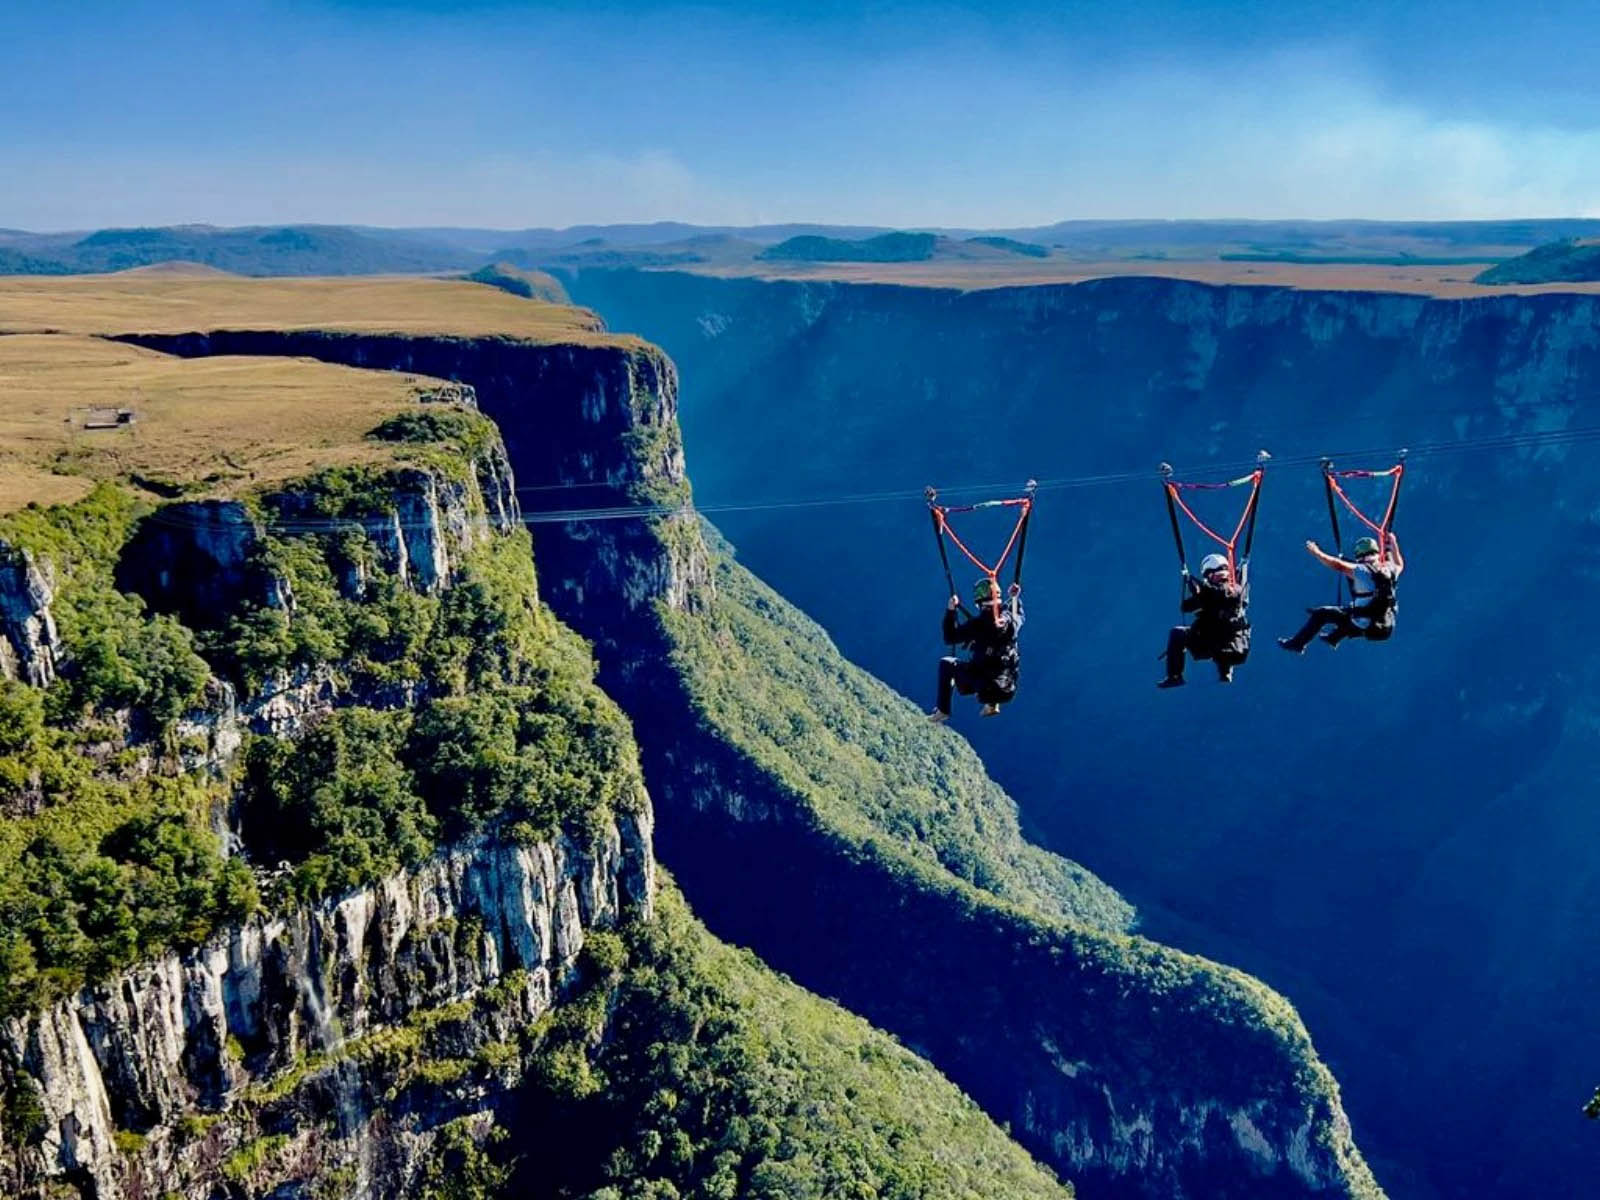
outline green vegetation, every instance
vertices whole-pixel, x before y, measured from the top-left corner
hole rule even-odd
[[[481,1140],[474,1137],[471,1119],[462,1117],[441,1127],[434,1155],[425,1169],[421,1183],[420,1200],[491,1200],[504,1194],[503,1190],[512,1175],[512,1169],[496,1161],[489,1148],[506,1141],[504,1130],[492,1129]]]
[[[1246,1101],[1274,1088],[1290,1088],[1297,1102],[1314,1106],[1318,1138],[1359,1196],[1381,1195],[1337,1115],[1337,1088],[1289,1001],[1249,975],[1126,933],[1132,914],[1123,900],[1086,871],[1021,841],[1013,806],[986,777],[964,742],[928,725],[917,709],[844,661],[820,629],[731,561],[725,546],[714,545],[717,597],[700,613],[661,610],[679,670],[709,743],[721,742],[764,776],[787,819],[735,834],[729,843],[757,847],[749,874],[771,876],[776,892],[792,895],[825,876],[831,922],[849,912],[854,925],[833,935],[849,942],[819,968],[849,1002],[871,1001],[900,1030],[981,1074],[1011,1054],[1036,1062],[1044,1044],[1093,1058],[1096,1070],[1124,1080],[1203,1079],[1210,1094]],[[961,962],[984,980],[958,1012],[943,1012],[919,993],[947,961]],[[1017,997],[1036,997],[1041,1004],[1016,1006]],[[762,803],[761,786],[746,801]],[[801,961],[810,952],[788,946]]]
[[[1476,276],[1474,282],[1482,284],[1532,284],[1600,281],[1600,238],[1567,238],[1539,246],[1518,257],[1499,263]]]
[[[663,618],[675,645],[674,659],[703,718],[732,745],[747,754],[828,827],[855,842],[876,841],[914,870],[947,872],[983,891],[1042,915],[1068,918],[1101,928],[1124,930],[1133,918],[1130,906],[1088,871],[1023,840],[1014,803],[990,780],[966,741],[929,726],[916,707],[840,656],[823,630],[737,564],[723,545],[715,551],[717,599],[705,614],[664,611]]]
[[[247,499],[266,525],[247,569],[287,585],[292,609],[250,602],[218,617],[215,627],[193,630],[115,587],[115,565],[143,510],[127,491],[101,483],[76,505],[24,509],[0,518],[0,538],[50,564],[56,578],[55,614],[65,650],[60,680],[44,691],[0,680],[0,809],[15,815],[0,824],[0,1016],[40,1006],[166,947],[197,945],[221,924],[244,919],[259,903],[251,874],[241,859],[224,859],[212,818],[235,790],[254,862],[293,864],[273,898],[307,900],[367,883],[428,856],[441,842],[501,827],[522,841],[545,837],[559,827],[590,832],[644,795],[627,723],[595,685],[588,648],[539,604],[527,532],[484,537],[461,559],[453,585],[437,595],[418,595],[384,571],[361,518],[385,511],[402,479],[391,466],[348,466],[325,471],[285,492]],[[296,741],[252,736],[227,780],[179,770],[178,720],[204,705],[213,673],[233,680],[247,697],[277,671],[314,668],[330,675],[346,703]],[[406,443],[415,463],[473,490],[470,456],[494,438],[493,426],[476,414],[443,408],[419,410],[381,425],[375,434]],[[359,563],[366,583],[353,590],[341,583]]]
[[[519,267],[505,262],[495,262],[463,276],[465,280],[492,286],[524,298],[563,304],[571,303],[564,288],[556,278],[543,271]]]
[[[5,1143],[15,1149],[36,1146],[50,1127],[38,1087],[30,1075],[14,1069],[7,1071],[0,1087],[0,1130],[3,1130]]]
[[[559,1010],[550,1020],[523,1098],[529,1108],[529,1136],[520,1140],[523,1166],[542,1194],[605,1200],[640,1197],[770,1200],[851,1197],[895,1200],[1060,1197],[1070,1194],[932,1067],[859,1019],[789,983],[746,953],[716,943],[692,917],[670,884],[661,891],[657,919],[628,929],[625,966],[607,946],[607,968],[589,961],[595,989],[613,993],[604,1038],[582,1003]]]
[[[258,858],[299,864],[286,886],[301,899],[354,887],[425,858],[441,840],[454,840],[501,824],[522,841],[545,837],[558,827],[593,828],[617,810],[638,804],[643,794],[627,722],[595,686],[588,649],[539,605],[526,532],[490,538],[469,553],[453,586],[437,597],[419,597],[378,572],[367,598],[345,598],[335,584],[330,558],[367,553],[346,534],[270,539],[265,552],[289,580],[297,603],[292,617],[265,606],[237,613],[214,642],[218,654],[246,684],[285,666],[320,666],[335,671],[356,694],[396,682],[426,685],[426,698],[414,707],[380,709],[357,703],[339,710],[294,741],[254,738],[246,753],[243,810]]]
[[[276,1165],[282,1153],[290,1143],[289,1135],[274,1134],[259,1138],[241,1147],[226,1158],[222,1165],[222,1173],[229,1182],[239,1185],[254,1181],[257,1175]]]
[[[199,703],[210,674],[189,632],[169,617],[148,615],[140,599],[117,592],[111,579],[115,558],[138,510],[126,493],[102,484],[76,505],[50,509],[28,508],[0,519],[0,538],[53,564],[56,576],[55,617],[70,658],[58,682],[42,693],[23,684],[0,680],[0,809],[13,815],[0,824],[0,1016],[35,1008],[168,945],[196,945],[219,924],[245,917],[257,904],[252,876],[240,861],[223,859],[210,819],[226,796],[226,782],[173,774],[176,720]],[[140,763],[152,751],[164,769],[149,774]]]
[[[860,240],[847,240],[814,235],[804,235],[793,237],[762,250],[756,258],[769,261],[864,262],[906,262],[923,261],[933,258],[939,241],[937,235],[930,233],[892,232]]]

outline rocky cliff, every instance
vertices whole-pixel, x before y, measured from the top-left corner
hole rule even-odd
[[[679,517],[648,521],[562,519],[571,510],[686,496],[671,366],[657,354],[350,335],[216,332],[136,340],[175,353],[299,354],[462,379],[500,426],[540,527],[539,552],[552,604],[597,644],[604,684],[636,720],[650,786],[660,797],[663,852],[708,920],[818,990],[835,995],[924,1051],[1038,1153],[1110,1195],[1200,1196],[1249,1187],[1251,1195],[1378,1194],[1353,1142],[1333,1083],[1288,1004],[1247,978],[1124,935],[1127,907],[1082,869],[1021,849],[993,855],[989,829],[1017,840],[1015,808],[980,785],[914,784],[935,797],[928,841],[909,833],[892,783],[882,812],[863,822],[815,782],[824,764],[776,766],[768,751],[786,744],[781,730],[755,742],[734,730],[736,715],[707,705],[685,661],[739,648],[737,631],[718,625],[719,593],[699,528]],[[911,743],[928,734],[901,701],[874,697],[877,721]],[[742,595],[720,612],[784,618],[782,604],[735,577]],[[846,668],[828,645],[806,666],[833,687]],[[806,745],[805,721],[820,721],[834,697],[816,694],[789,736]],[[951,984],[951,971],[972,972],[977,990]]]
[[[163,504],[147,511],[112,486],[65,510],[30,510],[8,519],[0,580],[5,656],[11,675],[57,699],[53,711],[14,687],[2,697],[9,720],[4,782],[35,799],[5,834],[7,886],[0,895],[0,1145],[0,1193],[18,1196],[332,1195],[375,1198],[418,1192],[449,1156],[478,1153],[515,1102],[517,1077],[539,1056],[528,1030],[589,978],[579,960],[591,935],[651,916],[655,884],[651,814],[625,742],[586,778],[583,754],[612,722],[564,633],[530,603],[533,576],[506,451],[491,427],[458,397],[457,408],[421,427],[451,436],[413,438],[413,419],[375,435],[396,442],[397,463],[328,472],[240,497]],[[537,798],[538,775],[464,821],[450,791],[411,793],[425,743],[469,770],[471,745],[442,723],[456,705],[511,696],[560,741],[516,740],[512,750],[549,759],[558,743],[570,798]],[[378,826],[360,813],[378,802],[393,806]],[[534,672],[543,678],[538,699],[518,689]]]
[[[1030,556],[1023,695],[1003,719],[970,732],[1042,841],[1086,859],[1138,900],[1147,932],[1251,969],[1294,997],[1338,1073],[1360,1139],[1396,1195],[1475,1195],[1489,1178],[1508,1193],[1560,1194],[1585,1167],[1564,1126],[1540,1115],[1585,1093],[1600,1044],[1570,1005],[1584,991],[1594,867],[1571,850],[1594,832],[1582,797],[1595,747],[1589,685],[1598,663],[1570,634],[1593,605],[1596,490],[1590,463],[1600,365],[1600,309],[1589,295],[1496,296],[1473,300],[1202,285],[1153,278],[983,291],[715,280],[667,273],[582,272],[570,282],[575,298],[672,352],[684,375],[683,419],[699,499],[709,505],[1027,479],[1045,481]],[[942,586],[913,501],[819,510],[730,512],[719,519],[747,565],[826,626],[845,654],[911,695],[923,696]],[[1152,470],[1163,459],[1200,478],[1265,446],[1294,469],[1269,468],[1252,572],[1257,653],[1227,692],[1198,672],[1181,695],[1153,691],[1155,656],[1176,614],[1173,551]],[[1315,458],[1330,453],[1344,466],[1386,466],[1399,446],[1414,450],[1397,526],[1410,560],[1395,641],[1292,660],[1271,645],[1333,591],[1301,544],[1330,538]],[[848,620],[828,585],[843,575],[874,598],[877,621]],[[1460,1046],[1475,1045],[1482,1082],[1462,1089]],[[1130,471],[1134,482],[1051,486]],[[779,479],[752,467],[782,459]]]
[[[459,1121],[490,1128],[505,1097],[518,1030],[539,1020],[574,982],[586,933],[649,912],[654,884],[648,813],[625,815],[591,844],[562,839],[525,846],[487,840],[457,846],[416,868],[329,902],[255,919],[190,952],[169,954],[3,1028],[10,1059],[9,1095],[30,1097],[26,1118],[9,1111],[5,1132],[18,1142],[37,1129],[36,1144],[4,1160],[0,1183],[8,1195],[27,1195],[51,1178],[73,1181],[97,1197],[213,1196],[221,1176],[260,1195],[284,1179],[336,1188],[340,1196],[379,1198],[414,1190],[446,1126]]]
[[[463,386],[450,382],[406,396],[316,448],[325,462],[310,474],[251,487],[227,441],[252,435],[231,419],[215,451],[228,471],[160,485],[200,497],[153,505],[118,457],[79,461],[102,480],[77,504],[0,512],[20,615],[2,629],[13,656],[52,645],[53,683],[0,682],[0,1193],[30,1197],[318,1197],[672,1194],[825,1196],[857,1191],[1062,1198],[1066,1189],[928,1064],[875,1030],[706,936],[666,886],[659,920],[648,803],[628,725],[597,687],[590,652],[542,606],[505,447]],[[620,501],[683,495],[667,364],[658,355],[502,344],[513,367],[549,354],[553,388],[520,395],[549,419],[521,433],[547,452],[552,435]],[[694,612],[709,593],[704,546],[683,521],[636,543],[608,546],[553,589],[577,600],[602,594],[645,622],[662,594]],[[159,441],[159,407],[141,432]]]

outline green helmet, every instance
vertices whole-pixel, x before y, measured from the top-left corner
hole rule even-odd
[[[974,602],[979,605],[985,605],[999,599],[1000,591],[998,584],[987,578],[978,580],[975,584],[973,594]]]
[[[1369,536],[1357,540],[1352,549],[1353,556],[1358,559],[1363,557],[1380,554],[1380,547],[1378,541]]]

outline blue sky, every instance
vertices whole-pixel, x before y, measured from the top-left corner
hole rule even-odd
[[[665,219],[734,224],[800,220],[906,225],[1013,226],[1084,217],[1447,218],[1600,215],[1600,92],[1589,51],[1600,43],[1600,6],[1582,4],[1211,2],[1098,2],[993,5],[370,3],[220,0],[206,5],[0,2],[0,227],[66,229],[133,224],[311,221],[506,227]]]

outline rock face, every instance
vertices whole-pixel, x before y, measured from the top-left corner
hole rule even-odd
[[[89,1180],[100,1200],[151,1194],[211,1195],[202,1162],[246,1143],[249,1122],[227,1123],[251,1090],[308,1061],[331,1063],[344,1051],[419,1014],[475,996],[516,972],[519,1020],[532,1022],[549,1009],[568,979],[588,931],[651,912],[654,885],[650,816],[627,815],[590,845],[566,839],[530,846],[485,842],[461,845],[409,873],[285,918],[258,920],[193,953],[168,955],[40,1014],[7,1023],[2,1035],[37,1095],[45,1127],[42,1145],[22,1158],[18,1175],[0,1183],[11,1196],[52,1176]],[[361,1079],[331,1071],[325,1082],[346,1125],[319,1150],[324,1168],[361,1164],[375,1107]],[[358,1173],[364,1183],[343,1195],[379,1198],[393,1194],[406,1179],[368,1164]],[[224,1114],[217,1137],[191,1147],[180,1144],[179,1123],[198,1114]],[[147,1138],[137,1153],[125,1157],[114,1135],[118,1130]],[[413,1135],[456,1114],[447,1110],[442,1118],[414,1122]],[[298,1138],[299,1123],[286,1120],[283,1127]]]
[[[382,336],[337,333],[222,331],[179,335],[135,335],[123,339],[153,349],[188,356],[230,354],[307,356],[338,364],[405,371],[458,380],[470,386],[482,411],[499,425],[504,443],[478,459],[475,468],[491,516],[509,523],[520,517],[510,474],[543,490],[530,492],[529,516],[559,533],[538,541],[544,586],[553,604],[559,592],[562,610],[598,604],[624,616],[643,611],[660,596],[675,605],[690,605],[712,585],[705,557],[692,517],[667,517],[655,525],[631,521],[542,523],[564,511],[635,503],[678,504],[689,498],[677,417],[678,378],[672,363],[655,348],[543,346],[497,338],[471,339]],[[379,540],[404,570],[430,577],[437,568],[428,538],[413,546],[404,524]],[[622,659],[620,625],[596,619],[586,630],[603,662]],[[419,493],[410,502],[422,525],[431,525],[429,496]],[[415,566],[418,548],[431,565]]]
[[[1538,1116],[1553,1095],[1589,1095],[1600,1032],[1570,1010],[1592,957],[1593,819],[1588,807],[1600,656],[1572,634],[1600,601],[1600,505],[1592,431],[1600,421],[1600,298],[1556,293],[1460,300],[1129,279],[978,291],[717,280],[683,275],[584,271],[570,282],[575,299],[666,347],[684,373],[683,423],[698,496],[707,505],[861,490],[862,479],[943,484],[1135,474],[1128,483],[1044,489],[1029,554],[1025,682],[1018,702],[980,732],[996,777],[1020,802],[1040,840],[1089,861],[1141,904],[1146,932],[1257,972],[1293,997],[1339,1075],[1361,1143],[1398,1193],[1560,1195],[1588,1168],[1586,1149]],[[769,511],[718,517],[744,564],[825,625],[846,655],[915,698],[926,694],[936,566],[900,506],[850,507],[847,521]],[[1272,450],[1251,577],[1258,651],[1223,695],[1199,668],[1182,696],[1157,695],[1146,672],[1176,615],[1173,553],[1152,470],[1163,459],[1200,477]],[[1330,535],[1315,459],[1326,452],[1348,467],[1387,466],[1398,446],[1414,449],[1397,525],[1410,562],[1394,641],[1293,660],[1270,645],[1334,592],[1301,543]],[[853,620],[827,590],[842,575],[873,597],[878,620]],[[1249,782],[1197,794],[1198,776],[1222,761]],[[1108,567],[1107,591],[1084,599],[1084,563]],[[1365,787],[1347,768],[1355,760],[1382,763],[1382,786]],[[1474,1045],[1478,1076],[1462,1087],[1461,1046]],[[762,472],[783,463],[782,490]],[[1226,502],[1200,513],[1231,520]]]
[[[0,632],[0,674],[38,686],[48,686],[55,678],[60,642],[49,607],[54,595],[49,564],[37,562],[31,554],[0,542]]]
[[[577,981],[578,957],[591,933],[652,915],[655,891],[652,814],[644,807],[532,845],[480,836],[364,889],[307,908],[280,900],[275,910],[186,953],[168,953],[36,1013],[0,1024],[0,1196],[109,1200],[254,1194],[383,1198],[416,1190],[443,1137],[481,1140],[515,1104],[515,1085],[527,1049],[518,1032],[545,1015]],[[315,515],[313,494],[292,489],[261,498],[262,510],[231,500],[173,504],[145,518],[122,553],[116,579],[155,608],[210,628],[241,606],[268,605],[294,616],[297,602],[287,578],[274,573],[262,512],[270,509],[274,531],[293,536]],[[394,471],[350,523],[375,533],[380,563],[333,564],[341,586],[356,595],[385,567],[419,592],[439,593],[456,581],[468,550],[521,522],[506,449],[492,438],[471,463]],[[331,663],[276,672],[242,700],[228,682],[210,680],[201,707],[177,723],[177,749],[184,769],[226,779],[246,732],[292,739],[337,706],[412,707],[426,681],[352,687]],[[0,544],[0,619],[9,670],[39,686],[52,681],[59,644],[49,610],[54,585],[49,565]],[[212,816],[231,853],[241,848],[241,833],[220,803]]]
[[[745,943],[816,991],[835,996],[924,1053],[1040,1155],[1104,1195],[1201,1199],[1249,1185],[1251,1196],[1379,1195],[1352,1142],[1335,1087],[1291,1014],[1282,1028],[1231,1031],[1203,970],[1169,996],[1100,972],[1074,932],[1022,920],[956,889],[910,881],[891,864],[809,827],[783,785],[699,723],[670,658],[674,648],[657,610],[691,613],[714,599],[706,547],[691,517],[593,522],[561,519],[567,509],[682,501],[688,490],[676,421],[677,375],[659,352],[359,335],[227,332],[129,339],[179,354],[290,354],[459,379],[473,386],[483,411],[498,423],[519,479],[544,500],[547,520],[537,526],[542,588],[557,613],[595,643],[602,683],[633,717],[650,786],[661,807],[663,853],[712,929]],[[950,970],[970,971],[982,987],[952,986]],[[815,913],[798,928],[795,913]]]
[[[225,499],[166,505],[144,521],[122,556],[117,579],[119,589],[140,594],[155,611],[177,612],[187,624],[205,626],[221,615],[249,603],[267,603],[289,608],[290,600],[278,582],[255,567],[253,556],[262,536],[258,523],[242,503]]]

